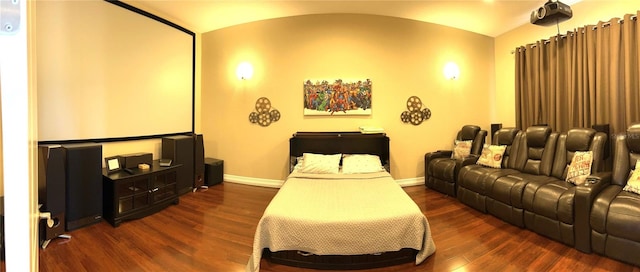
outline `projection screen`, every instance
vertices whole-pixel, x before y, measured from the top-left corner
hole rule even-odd
[[[36,1],[36,43],[38,142],[98,141],[112,141],[158,137],[164,135],[193,132],[194,114],[194,59],[195,37],[194,33],[163,19],[131,7],[121,2],[93,1]]]

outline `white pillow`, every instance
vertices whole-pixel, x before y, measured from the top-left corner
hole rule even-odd
[[[463,158],[469,157],[471,149],[472,143],[472,141],[462,141],[456,140],[452,154],[452,159],[465,159]]]
[[[375,155],[365,154],[344,154],[342,161],[342,173],[345,174],[368,173],[381,172],[385,170],[381,163],[379,156]]]
[[[303,156],[298,156],[300,157],[296,157],[295,160],[294,171],[300,171],[300,170],[303,166],[303,161],[304,163]]]
[[[501,168],[501,165],[504,153],[506,149],[506,145],[491,145],[487,147],[484,147],[481,154],[476,163],[480,165],[496,168]]]
[[[627,183],[623,189],[625,191],[632,192],[638,194],[640,194],[640,161],[639,159],[636,163],[635,168],[629,178],[627,182]]]
[[[575,151],[574,155],[570,164],[567,172],[566,181],[579,185],[584,183],[587,176],[591,175],[591,170],[593,159],[593,151]]]
[[[340,161],[342,154],[337,154],[327,155],[308,153],[303,153],[303,158],[302,167],[298,170],[303,173],[326,174],[335,174],[339,173],[340,165]]]

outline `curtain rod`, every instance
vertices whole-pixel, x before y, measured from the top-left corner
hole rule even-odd
[[[607,21],[602,23],[602,27],[605,27],[610,26],[611,22]],[[635,15],[633,15],[629,18],[632,20],[636,20],[637,16]],[[625,20],[621,19],[619,20],[618,21],[619,24],[623,24]],[[595,26],[594,25],[593,30],[596,30],[597,28],[597,26]]]
[[[573,36],[574,31],[573,33],[573,31],[565,35],[560,35],[554,36],[549,39],[544,39],[541,41],[545,44],[548,44],[551,40],[551,38],[553,38],[557,40],[558,36],[560,36],[560,38],[565,38],[569,35]],[[609,22],[603,22],[601,27],[605,27],[610,26],[611,23]],[[637,15],[634,15],[630,16],[630,19],[636,21],[637,19]],[[617,21],[619,24],[623,24],[625,20],[621,19]],[[515,50],[511,50],[510,52],[511,54],[515,54],[516,51]],[[591,29],[593,30],[597,30],[597,26],[595,26]],[[536,44],[532,44],[532,48],[536,46]],[[523,48],[523,49],[527,50],[524,48]]]

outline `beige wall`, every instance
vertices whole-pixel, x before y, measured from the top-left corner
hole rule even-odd
[[[297,16],[262,21],[235,26],[202,34],[202,87],[201,114],[206,156],[225,160],[225,174],[282,181],[288,173],[288,140],[295,131],[353,131],[364,125],[384,127],[391,140],[391,153],[392,175],[397,179],[406,179],[424,176],[423,156],[425,152],[451,148],[453,138],[460,127],[468,123],[481,125],[485,129],[489,129],[490,94],[493,86],[494,62],[493,38],[438,25],[390,17],[354,14],[333,14]],[[302,84],[305,79],[363,79],[370,78],[373,83],[373,113],[369,116],[308,117],[302,114]],[[402,123],[399,116],[406,108],[407,98],[416,95],[432,112],[432,118],[418,126]],[[280,110],[281,119],[267,127],[250,123],[248,116],[255,108],[256,99],[267,96],[273,108]],[[247,81],[238,80],[235,75],[236,66],[242,61],[249,61],[254,67],[254,77]],[[442,67],[449,61],[455,61],[462,71],[458,81],[445,80]]]
[[[522,26],[495,38],[495,58],[496,100],[497,110],[491,121],[501,123],[506,126],[515,126],[515,57],[511,52],[517,47],[531,43],[557,35],[559,29],[555,26],[544,27],[526,23]],[[637,10],[640,10],[640,0],[608,1],[600,1],[586,0],[572,5],[573,16],[571,19],[560,24],[560,33],[565,33],[586,25],[595,25],[599,21],[607,21],[612,18],[622,18],[626,13],[631,13],[635,14]]]

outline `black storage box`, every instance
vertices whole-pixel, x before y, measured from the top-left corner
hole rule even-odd
[[[205,184],[208,186],[214,185],[223,182],[223,172],[224,174],[223,167],[224,161],[222,160],[211,158],[205,158]]]

